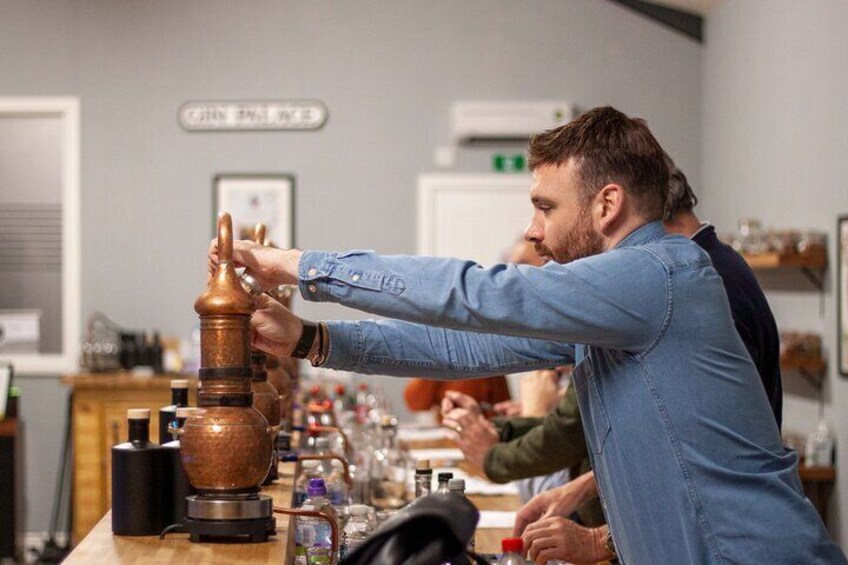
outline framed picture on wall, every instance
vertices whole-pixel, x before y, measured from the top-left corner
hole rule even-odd
[[[837,251],[837,298],[838,316],[837,341],[839,370],[842,377],[848,377],[848,215],[843,215],[838,218],[837,233],[838,246]]]
[[[287,174],[221,174],[214,177],[213,188],[214,208],[215,214],[213,218],[213,235],[215,232],[218,212],[226,211],[232,215],[234,235],[235,239],[253,239],[255,225],[260,222],[266,225],[268,237],[274,246],[282,248],[290,248],[295,246],[295,185],[294,176]]]

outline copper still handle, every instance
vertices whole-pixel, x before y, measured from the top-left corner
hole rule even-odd
[[[218,250],[219,262],[227,261],[231,262],[233,258],[233,243],[232,218],[228,212],[221,212],[218,216],[217,230]]]
[[[336,555],[338,554],[339,534],[337,521],[330,515],[324,512],[298,509],[292,509],[274,506],[272,512],[293,516],[305,516],[318,518],[326,521],[330,524],[332,533],[332,550],[331,563],[336,563]]]
[[[262,245],[266,245],[266,227],[264,223],[260,222],[256,224],[254,232],[254,242]]]
[[[300,462],[310,460],[322,461],[327,460],[332,460],[334,459],[338,461],[342,464],[344,476],[344,480],[349,488],[352,488],[353,484],[349,469],[349,464],[347,460],[340,456],[332,454],[326,454],[324,455],[299,455],[297,459]]]
[[[307,429],[307,431],[338,433],[341,437],[344,446],[344,450],[346,457],[350,458],[352,454],[351,444],[347,435],[342,429],[336,426],[332,426],[310,425]]]

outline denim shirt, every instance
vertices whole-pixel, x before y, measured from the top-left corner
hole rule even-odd
[[[611,251],[563,265],[550,262],[543,267],[500,265],[489,268],[461,260],[403,256],[381,256],[361,250],[343,253],[305,252],[300,261],[300,291],[307,300],[336,302],[391,319],[329,323],[330,345],[325,366],[359,372],[448,379],[500,374],[575,363],[574,382],[597,483],[620,558],[628,564],[739,563],[848,563],[839,549],[830,540],[812,504],[804,497],[798,474],[798,455],[784,447],[759,376],[735,329],[723,285],[704,251],[685,237],[667,235],[659,221],[640,226]]]

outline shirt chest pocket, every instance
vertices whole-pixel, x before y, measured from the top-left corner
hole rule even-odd
[[[587,357],[574,368],[573,379],[577,389],[582,420],[590,447],[594,453],[601,454],[610,431],[610,423],[598,385],[592,363],[591,358]]]

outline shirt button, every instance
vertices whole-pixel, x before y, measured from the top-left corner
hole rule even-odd
[[[315,276],[317,273],[317,269],[315,268],[310,268],[307,273],[310,276]]]
[[[359,281],[361,277],[359,274],[355,274],[351,277],[354,282]]]
[[[314,293],[318,290],[317,289],[316,285],[312,284],[311,284],[307,287],[310,292]]]

